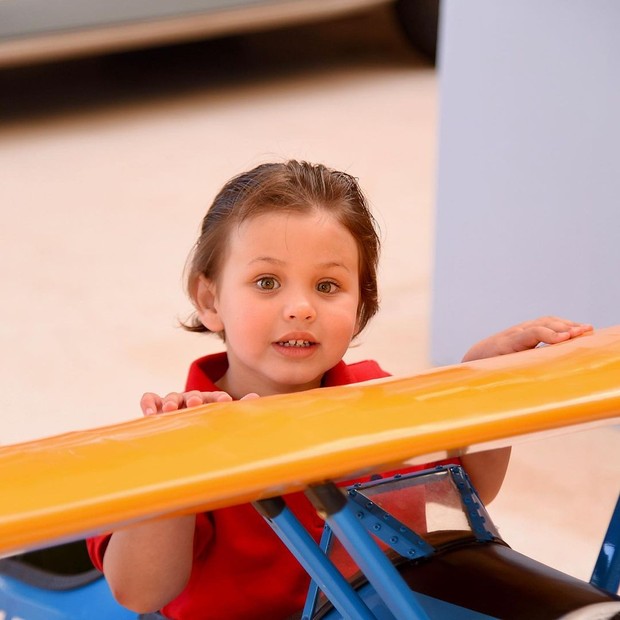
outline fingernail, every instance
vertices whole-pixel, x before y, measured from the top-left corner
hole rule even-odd
[[[150,408],[147,408],[145,411],[145,415],[150,416],[148,415],[153,415],[155,413],[154,409]]]

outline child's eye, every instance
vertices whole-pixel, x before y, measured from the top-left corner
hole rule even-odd
[[[274,290],[280,287],[280,283],[276,279],[272,277],[262,277],[255,282],[258,288],[265,291],[269,291]]]
[[[316,289],[321,293],[327,293],[325,294],[334,293],[340,288],[335,282],[329,281],[318,282]]]

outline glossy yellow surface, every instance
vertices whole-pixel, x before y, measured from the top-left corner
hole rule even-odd
[[[0,552],[8,553],[111,529],[152,515],[219,507],[295,490],[326,478],[340,478],[393,467],[409,459],[531,433],[594,422],[611,423],[620,413],[620,326],[599,331],[567,343],[503,357],[436,369],[417,376],[241,402],[209,405],[178,414],[171,414],[0,448]]]

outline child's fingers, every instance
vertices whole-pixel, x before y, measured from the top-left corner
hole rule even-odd
[[[506,348],[515,352],[526,350],[534,348],[541,343],[548,344],[556,344],[562,342],[571,338],[571,333],[567,329],[538,326],[532,326],[515,333],[508,339]]]
[[[248,393],[248,394],[244,396],[239,400],[251,400],[256,399],[261,397],[258,394],[254,393]]]
[[[162,402],[160,397],[154,393],[145,393],[142,397],[140,402],[141,410],[145,416],[153,415],[161,411]]]
[[[225,392],[221,391],[205,392],[193,391],[182,393],[172,392],[162,398],[158,395],[154,393],[145,393],[142,397],[140,403],[141,408],[144,415],[152,415],[164,412],[171,412],[186,408],[196,407],[205,404],[219,402],[225,402],[233,400],[231,396]]]
[[[203,404],[203,400],[200,391],[191,391],[184,394],[184,405],[189,408],[199,406]]]
[[[222,391],[208,392],[191,391],[184,394],[184,400],[185,404],[188,408],[200,406],[200,405],[218,402],[225,402],[232,401],[232,397],[227,393]]]
[[[557,319],[557,323],[551,326],[554,329],[559,332],[566,331],[573,337],[586,333],[593,330],[593,325],[586,323],[575,322],[563,319]]]
[[[206,403],[213,402],[229,402],[233,400],[232,396],[225,392],[220,391],[218,392],[206,392],[202,394],[207,396],[207,398],[204,402]]]
[[[518,348],[531,348],[536,346],[540,343],[551,344],[559,343],[586,333],[593,329],[590,324],[576,323],[560,319],[556,319],[552,317],[550,320],[545,320],[546,325],[535,324],[526,328],[517,336],[516,341]]]
[[[523,328],[540,327],[545,327],[557,332],[568,332],[575,335],[583,333],[592,330],[592,325],[590,324],[572,321],[561,317],[551,316],[544,316],[523,324]]]
[[[464,357],[462,361],[470,361],[532,349],[541,343],[550,344],[559,343],[592,331],[593,327],[589,324],[576,322],[554,316],[545,316],[518,324],[481,341],[470,348]]]
[[[572,337],[593,331],[594,327],[590,324],[581,323],[571,326],[569,330]]]
[[[529,334],[528,332],[528,348],[534,347],[540,343],[553,344],[561,342],[571,338],[570,330],[563,326],[561,326],[556,328],[542,327],[533,328]]]
[[[175,392],[166,395],[162,400],[161,412],[172,412],[184,407],[184,394]]]

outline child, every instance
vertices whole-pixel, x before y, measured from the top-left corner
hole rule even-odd
[[[355,179],[320,165],[292,161],[280,164],[265,164],[230,180],[219,193],[203,221],[201,234],[190,261],[186,286],[197,311],[185,328],[219,334],[227,351],[200,359],[191,365],[185,392],[161,396],[145,393],[140,404],[145,415],[173,411],[202,404],[301,391],[388,376],[374,361],[348,365],[341,361],[350,344],[378,309],[376,273],[380,245],[374,221]],[[118,602],[140,613],[161,609],[167,618],[191,620],[214,619],[286,618],[303,607],[309,577],[251,505],[243,505],[197,515],[173,517],[136,525],[89,541],[89,550],[96,566],[104,571]],[[521,325],[480,342],[466,356],[466,361],[535,347],[539,342],[556,343],[579,335],[591,327],[549,317]],[[502,482],[510,453],[504,449],[464,456],[460,459],[485,502],[493,498]],[[323,524],[301,492],[285,497],[290,507],[318,541]]]

